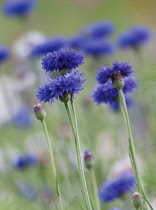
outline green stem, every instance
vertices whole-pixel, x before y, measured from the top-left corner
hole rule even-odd
[[[71,113],[69,108],[68,103],[64,103],[71,126],[75,142],[75,146],[76,150],[77,158],[79,170],[80,180],[81,180],[82,188],[84,196],[85,201],[87,206],[87,209],[92,210],[92,206],[90,200],[89,194],[88,192],[87,185],[84,173],[83,167],[83,163],[81,155],[81,150],[79,137],[77,123],[75,112],[75,108],[74,110],[72,106],[74,117],[75,125],[74,125]]]
[[[122,107],[122,109],[126,125],[128,132],[129,151],[129,154],[132,165],[136,176],[136,180],[138,191],[143,198],[149,206],[151,210],[154,210],[149,201],[144,190],[144,189],[141,179],[138,169],[137,163],[136,160],[136,154],[133,138],[131,128],[128,112],[127,107],[125,100],[125,99],[122,89],[119,90],[119,95]]]
[[[99,210],[101,209],[100,204],[100,202],[98,196],[98,190],[96,178],[95,174],[94,169],[90,169],[91,178],[92,180],[94,193],[96,206],[96,209]]]
[[[50,140],[46,124],[44,120],[41,121],[42,125],[46,138],[49,150],[51,162],[52,169],[54,174],[55,188],[56,186],[57,193],[60,203],[61,210],[63,210],[62,200],[60,192],[60,188],[59,187],[57,173],[54,161],[53,153],[52,148],[50,141]]]

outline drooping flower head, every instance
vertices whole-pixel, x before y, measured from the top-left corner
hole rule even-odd
[[[151,33],[149,29],[143,26],[138,26],[134,27],[125,32],[121,33],[121,35],[120,35],[118,40],[119,44],[119,47],[123,49],[130,48],[137,49],[141,46],[147,42],[151,39]]]
[[[132,70],[132,65],[131,67],[128,63],[124,62],[120,62],[116,61],[113,63],[113,67],[104,66],[100,68],[100,72],[97,73],[97,79],[100,84],[104,84],[107,83],[107,82],[110,78],[114,84],[117,81],[122,81],[122,77],[123,78],[130,76],[133,71]]]
[[[99,191],[99,197],[102,202],[109,202],[113,201],[113,200],[121,197],[125,194],[130,192],[135,189],[136,184],[135,181],[136,178],[135,178],[134,174],[128,172],[120,175],[115,178],[104,181],[104,182],[100,188]]]
[[[8,0],[4,2],[3,9],[4,14],[5,14],[9,16],[26,16],[31,12],[33,11],[36,5],[36,0]]]
[[[110,105],[112,108],[118,110],[119,106],[119,94],[117,89],[112,85],[112,81],[110,80],[105,84],[98,84],[94,86],[94,90],[93,91],[92,96],[96,104],[99,105],[103,103]],[[134,92],[138,85],[137,86],[137,81],[135,77],[131,76],[124,79],[124,85],[122,89],[124,94],[126,98],[126,102],[128,106],[130,103],[129,98],[127,96],[128,93],[130,93]]]
[[[53,53],[55,51],[57,51],[61,49],[61,48],[65,48],[67,47],[67,43],[68,43],[66,38],[59,36],[55,36],[57,37],[48,38],[40,44],[36,45],[32,50],[31,55],[33,57],[39,57],[45,55],[50,52]]]
[[[3,62],[7,61],[10,57],[10,51],[8,47],[4,46],[0,46],[0,64]]]
[[[112,55],[114,51],[114,47],[111,41],[103,39],[91,39],[87,41],[81,46],[82,51],[87,55],[90,55],[95,57],[102,56]]]
[[[94,38],[100,38],[105,37],[109,35],[114,32],[114,27],[112,23],[108,21],[99,21],[101,22],[94,23],[87,26],[83,29],[83,31],[86,35],[91,37]]]
[[[80,66],[79,65],[83,64],[83,60],[84,58],[81,52],[76,52],[75,50],[61,49],[61,50],[57,52],[49,53],[44,57],[42,59],[42,66],[45,71],[48,72],[48,71],[51,72],[55,70],[57,71],[66,70],[67,70],[67,72],[71,71],[71,70],[76,68]]]
[[[83,88],[82,84],[84,83],[86,79],[82,78],[83,73],[76,70],[73,71],[69,73],[67,73],[62,76],[58,76],[55,78],[49,78],[48,82],[43,85],[40,85],[38,88],[38,92],[36,96],[39,101],[47,102],[51,103],[55,100],[53,99],[63,99],[67,96],[68,98],[69,94],[71,97],[74,97],[74,95],[79,93]]]

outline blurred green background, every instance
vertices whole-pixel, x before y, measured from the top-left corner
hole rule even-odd
[[[119,33],[135,25],[144,25],[150,28],[154,34],[150,44],[143,48],[143,52],[142,59],[138,65],[136,56],[130,52],[125,53],[120,51],[110,58],[110,63],[117,59],[121,61],[128,61],[138,70],[134,73],[139,81],[139,88],[136,93],[136,106],[130,111],[133,130],[136,141],[137,150],[140,157],[142,175],[144,179],[146,188],[151,200],[156,197],[156,192],[155,188],[156,180],[155,176],[156,172],[155,162],[156,156],[156,134],[155,130],[156,122],[155,115],[156,117],[155,105],[156,93],[155,89],[156,85],[156,62],[155,58],[156,52],[156,41],[155,36],[156,26],[155,22],[156,16],[156,0],[55,0],[38,0],[38,6],[29,18],[27,25],[23,24],[21,20],[14,18],[9,18],[0,13],[0,44],[5,44],[12,48],[15,40],[19,38],[25,32],[33,30],[37,30],[47,36],[62,35],[66,37],[70,37],[78,32],[80,28],[90,23],[103,20],[110,20],[115,26],[115,33],[112,38],[116,40]],[[108,112],[107,108],[103,106],[98,107],[93,103],[89,106],[84,103],[84,97],[90,97],[94,80],[96,70],[92,70],[87,59],[85,63],[81,68],[81,71],[85,72],[85,76],[88,80],[86,83],[86,88],[81,96],[76,96],[76,106],[78,114],[78,118],[80,134],[83,149],[90,149],[93,153],[96,160],[95,170],[99,187],[103,181],[111,172],[111,168],[116,159],[120,160],[126,156],[127,152],[124,140],[125,136],[125,129],[122,117],[119,113]],[[44,105],[48,114],[47,121],[48,126],[51,137],[54,142],[55,154],[56,161],[59,169],[59,177],[61,181],[61,189],[64,199],[66,209],[75,210],[79,209],[79,206],[75,199],[75,194],[78,195],[79,200],[82,200],[79,184],[77,171],[69,160],[65,159],[74,147],[72,147],[72,137],[58,137],[58,132],[67,122],[66,114],[63,105],[58,102],[52,106]],[[50,209],[50,205],[45,204],[38,198],[32,202],[19,195],[15,185],[17,180],[30,183],[35,189],[39,190],[44,185],[50,186],[51,180],[51,173],[50,168],[43,169],[37,168],[32,168],[27,171],[15,171],[11,170],[10,174],[1,173],[0,188],[0,209],[4,210],[21,209],[21,210],[34,209],[40,210],[45,209]],[[24,152],[29,138],[33,140],[33,134],[37,140],[33,142],[36,146],[36,151],[40,144],[39,139],[44,140],[44,136],[42,136],[40,123],[34,120],[33,127],[26,129],[21,129],[9,125],[0,128],[0,146],[3,152],[7,154],[11,153],[8,147],[16,148]],[[109,205],[101,204],[104,210],[116,206],[124,208],[121,202],[116,201]],[[11,61],[7,66],[7,73],[14,71]],[[89,174],[86,171],[86,175],[90,191],[92,191]],[[108,149],[108,158],[105,154]],[[53,191],[54,201],[56,196]],[[39,173],[44,170],[45,174]],[[0,0],[1,5],[4,2]],[[33,90],[35,95],[36,90]],[[66,142],[65,138],[69,139]],[[32,147],[29,144],[28,148]]]

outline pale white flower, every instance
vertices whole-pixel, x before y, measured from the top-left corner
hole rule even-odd
[[[13,51],[15,55],[18,59],[22,59],[23,60],[27,59],[31,52],[32,48],[38,45],[39,44],[43,43],[45,40],[45,36],[39,32],[37,31],[31,31],[31,32],[24,34],[20,39],[15,42],[13,49]]]

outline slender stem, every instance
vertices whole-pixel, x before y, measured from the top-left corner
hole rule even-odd
[[[124,95],[122,89],[119,90],[119,95],[122,106],[122,109],[126,125],[128,132],[129,151],[129,154],[132,165],[136,176],[136,179],[138,191],[143,198],[149,206],[151,210],[153,210],[153,208],[150,203],[148,199],[144,190],[144,189],[141,179],[138,169],[137,163],[136,160],[136,154],[133,138],[131,130],[131,127],[128,113],[126,104]]]
[[[49,150],[51,162],[52,169],[54,174],[55,188],[56,186],[57,193],[60,203],[61,210],[63,210],[62,200],[61,196],[60,191],[58,180],[56,167],[55,166],[53,154],[52,147],[51,145],[49,136],[46,124],[44,120],[41,121],[42,125],[46,138]]]
[[[99,210],[101,209],[100,204],[100,202],[98,196],[98,190],[96,178],[95,174],[94,169],[90,169],[91,178],[92,180],[94,193],[96,206],[96,209]]]
[[[65,106],[67,113],[71,126],[75,142],[75,145],[77,157],[79,170],[79,173],[82,186],[82,191],[84,195],[84,197],[87,207],[87,209],[92,210],[92,206],[90,200],[89,194],[88,192],[87,185],[84,173],[83,167],[83,163],[81,155],[81,150],[79,138],[77,123],[75,115],[75,110],[73,110],[74,114],[74,117],[75,125],[74,125],[71,113],[69,108],[68,103],[65,103]]]

